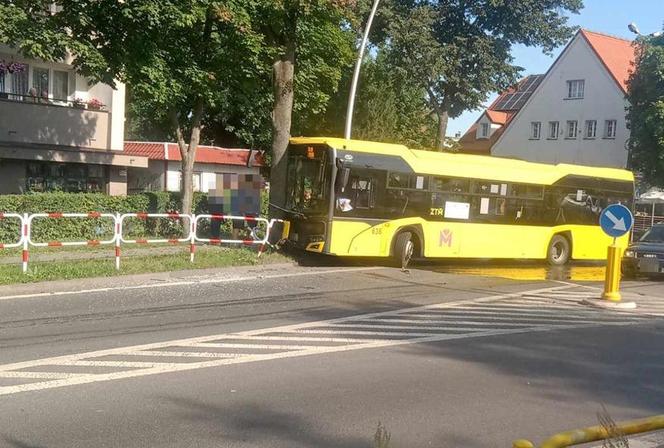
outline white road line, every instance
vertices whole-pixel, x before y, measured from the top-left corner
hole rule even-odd
[[[299,334],[348,334],[353,335],[386,336],[402,336],[410,338],[427,337],[437,333],[433,332],[429,333],[405,332],[379,332],[359,330],[350,330],[340,329],[336,330],[314,329],[304,329],[302,330],[293,330]],[[451,333],[443,328],[437,328],[438,333]],[[481,329],[473,328],[475,329],[468,329],[468,331],[481,331]]]
[[[42,369],[46,366],[59,366],[81,362],[112,362],[100,358],[110,355],[122,356],[131,358],[138,355],[175,356],[194,357],[203,356],[200,352],[170,351],[158,351],[207,343],[224,344],[223,340],[239,340],[258,345],[271,345],[269,341],[279,341],[274,345],[281,345],[287,342],[333,342],[342,344],[331,346],[319,345],[297,350],[288,350],[266,354],[240,354],[212,353],[214,357],[199,361],[171,363],[149,363],[149,367],[109,373],[91,374],[72,374],[68,377],[12,386],[0,387],[0,395],[96,382],[197,369],[201,368],[330,353],[336,353],[354,350],[405,345],[419,343],[546,331],[604,326],[621,326],[632,325],[640,321],[625,319],[618,321],[575,321],[565,325],[554,325],[549,322],[540,322],[537,326],[505,329],[485,328],[474,328],[474,333],[454,334],[437,332],[427,333],[394,332],[394,336],[404,336],[409,338],[383,339],[391,332],[353,332],[377,338],[349,338],[341,335],[350,333],[341,329],[329,330],[324,327],[339,323],[350,323],[357,320],[391,316],[402,316],[408,312],[448,309],[475,303],[491,302],[519,297],[521,293],[514,293],[446,303],[429,305],[399,310],[364,314],[335,319],[259,329],[237,333],[229,333],[103,350],[0,365],[0,375],[41,375],[43,372],[15,372],[19,369],[37,368]],[[529,292],[552,292],[565,287],[547,288]],[[322,332],[330,337],[306,335]],[[47,375],[62,375],[56,372],[46,372]],[[218,357],[231,354],[233,357]]]
[[[150,368],[166,366],[175,366],[179,364],[177,363],[142,362],[134,361],[117,361],[95,360],[96,361],[88,360],[75,360],[65,365],[72,366],[103,367],[133,368]]]
[[[496,322],[490,322],[474,320],[459,320],[455,318],[443,319],[400,319],[378,318],[373,318],[369,319],[363,319],[357,322],[375,323],[404,323],[408,324],[412,323],[433,324],[455,324],[462,325],[485,326],[495,326]],[[533,326],[529,323],[522,323],[507,322],[498,324],[500,325],[518,327],[524,327]],[[335,325],[346,325],[345,324],[332,324]],[[415,329],[420,327],[414,326]]]
[[[251,276],[224,278],[218,278],[191,280],[124,286],[119,286],[100,288],[49,292],[0,296],[0,301],[7,300],[33,298],[51,298],[71,295],[100,293],[102,292],[164,288],[186,286],[201,284],[214,284],[238,282],[253,280],[262,280],[330,274],[366,271],[384,269],[380,267],[357,267],[355,268],[344,268],[315,271],[309,271],[281,274],[269,274],[267,275],[259,274]]]
[[[40,372],[18,371],[13,371],[9,372],[5,371],[0,371],[0,378],[11,378],[34,379],[68,379],[78,377],[82,375],[84,376],[88,374],[63,373],[57,372]]]
[[[519,321],[538,320],[549,320],[553,322],[580,322],[587,321],[586,317],[575,318],[574,316],[553,315],[545,316],[534,313],[503,313],[493,310],[480,311],[450,310],[449,312],[440,315],[445,317],[462,316],[494,320],[515,320]],[[642,320],[635,316],[626,315],[622,318],[618,317],[602,317],[602,315],[597,315],[595,320],[608,322],[618,320],[631,319]],[[588,316],[589,319],[594,316]]]
[[[210,348],[224,348],[255,349],[285,350],[300,350],[313,348],[315,346],[309,345],[293,345],[261,344],[245,344],[223,343],[197,343],[192,345],[193,347]]]
[[[309,342],[328,342],[348,344],[370,342],[382,342],[386,339],[369,339],[347,338],[323,337],[310,337],[286,335],[283,336],[279,335],[268,335],[264,336],[258,335],[232,335],[227,337],[227,339],[250,340],[282,341]],[[311,346],[308,348],[315,348],[320,346]],[[273,333],[272,331],[268,331],[265,333]]]
[[[167,368],[161,367],[95,375],[79,375],[72,378],[4,387],[0,387],[0,395],[14,394],[19,392],[34,391],[89,383],[131,378],[149,375],[178,372],[203,368],[268,360],[272,360],[324,354],[375,348],[390,347],[430,342],[438,342],[448,340],[465,339],[535,332],[543,332],[562,329],[560,327],[540,327],[536,328],[499,330],[488,331],[480,333],[434,335],[429,337],[401,340],[382,341],[370,343],[338,346],[332,347],[318,347],[309,350],[291,351],[277,353],[266,355],[252,355],[240,358],[220,359],[210,361],[178,364]],[[570,325],[562,328],[572,329],[577,328],[589,328],[600,325]],[[618,326],[630,325],[630,323],[612,324]]]
[[[169,347],[175,345],[189,345],[201,342],[213,342],[222,339],[246,339],[319,342],[360,343],[370,342],[363,339],[322,337],[286,336],[280,335],[264,336],[269,333],[281,333],[291,331],[295,329],[320,326],[326,324],[351,320],[401,314],[411,312],[450,308],[463,305],[518,297],[523,293],[509,293],[501,295],[497,295],[440,304],[434,304],[396,310],[357,315],[336,319],[252,330],[240,333],[220,334],[173,341],[160,342],[128,347],[122,347],[90,352],[13,363],[0,366],[0,371],[23,369],[45,364],[59,364],[82,359],[121,354],[131,351],[149,350]],[[566,285],[549,288],[545,288],[529,291],[531,293],[541,293],[570,287]],[[380,339],[372,342],[382,342]]]
[[[246,356],[242,354],[226,353],[204,352],[169,351],[149,351],[132,351],[126,352],[127,355],[140,356],[172,357],[184,357],[207,358],[232,358],[242,356]]]
[[[424,326],[402,325],[386,325],[366,323],[340,323],[336,324],[330,324],[326,327],[343,328],[354,328],[377,329],[415,330],[425,330],[451,332],[465,332],[482,331],[482,328],[472,327],[458,327]],[[497,326],[514,327],[513,325],[505,324],[493,324],[493,328]],[[447,322],[448,324],[454,322]]]

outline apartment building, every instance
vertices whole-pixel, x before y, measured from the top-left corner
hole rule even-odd
[[[75,73],[69,59],[54,63],[27,59],[9,47],[0,45],[0,194],[51,191],[86,192],[102,192],[114,195],[127,194],[127,173],[129,167],[148,168],[148,158],[135,155],[126,155],[123,151],[125,107],[125,86],[119,82],[115,89],[105,83],[89,84],[86,79]]]

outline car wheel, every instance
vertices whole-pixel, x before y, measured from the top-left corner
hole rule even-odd
[[[398,234],[395,242],[394,251],[394,255],[393,255],[395,264],[402,269],[406,269],[412,258],[415,246],[412,240],[412,232],[402,232]]]
[[[567,238],[561,235],[554,235],[549,244],[547,252],[547,262],[553,266],[558,266],[565,265],[571,257],[571,249],[569,241]]]

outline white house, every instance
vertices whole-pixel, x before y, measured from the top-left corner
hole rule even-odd
[[[634,48],[631,41],[586,30],[579,30],[545,75],[530,75],[512,89],[502,93],[460,140],[461,151],[550,163],[569,163],[598,166],[625,167],[627,162],[626,143],[629,137],[625,117],[626,99],[626,84],[634,59]]]
[[[127,193],[127,167],[147,167],[148,159],[144,157],[128,156],[123,153],[125,97],[125,86],[119,82],[115,89],[106,84],[91,84],[74,72],[70,59],[54,62],[26,59],[12,47],[0,46],[0,194],[56,190],[76,192],[103,192],[116,195]]]

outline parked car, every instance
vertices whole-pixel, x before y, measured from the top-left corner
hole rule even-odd
[[[622,265],[623,275],[627,277],[643,274],[647,275],[664,274],[664,223],[659,223],[652,227],[636,242],[630,245],[625,252],[622,261]]]

